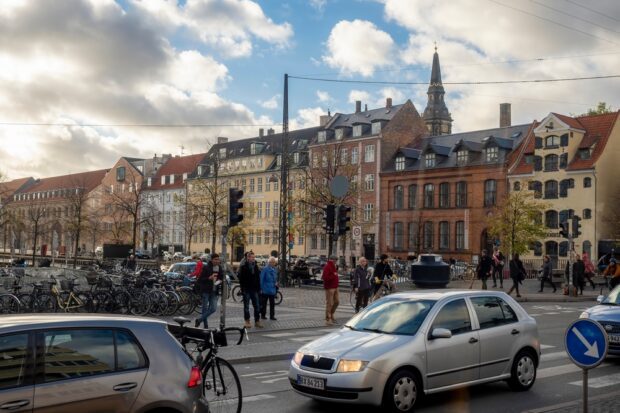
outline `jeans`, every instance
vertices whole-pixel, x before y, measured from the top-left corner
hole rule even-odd
[[[217,311],[217,300],[218,298],[214,291],[210,293],[202,293],[202,315],[201,319],[204,325],[204,328],[208,328],[208,320],[207,320],[209,316]]]
[[[260,321],[260,312],[259,293],[255,291],[244,291],[243,294],[243,304],[244,318],[246,321],[250,321],[249,304],[251,300],[254,312],[254,318],[255,322]]]
[[[355,313],[359,312],[359,311],[367,306],[371,290],[367,289],[361,290],[361,289],[357,292],[356,296]]]
[[[498,267],[494,267],[492,275],[494,287],[497,284],[496,279],[499,280],[500,284],[500,286],[503,286],[503,266],[496,266]]]
[[[275,316],[275,295],[269,295],[261,294],[260,297],[261,316],[264,318],[266,317],[267,303],[268,302],[269,302],[270,312],[270,318],[274,318]]]

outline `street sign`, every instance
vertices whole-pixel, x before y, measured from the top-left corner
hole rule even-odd
[[[361,226],[354,226],[352,229],[352,233],[353,239],[358,240],[362,239],[361,238],[362,233]]]
[[[294,245],[294,244],[293,242],[289,242],[288,246],[289,244],[289,249],[293,249]]]
[[[346,177],[340,175],[336,175],[338,176],[334,176],[330,182],[329,186],[331,194],[335,197],[338,198],[344,197],[348,191],[349,187],[349,183]]]
[[[574,322],[567,328],[565,336],[565,347],[569,357],[575,364],[583,369],[590,369],[596,367],[605,359],[608,349],[608,337],[602,326],[595,321],[587,319],[581,319]]]

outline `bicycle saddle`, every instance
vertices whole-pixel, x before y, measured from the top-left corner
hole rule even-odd
[[[174,317],[173,320],[178,323],[181,327],[184,327],[184,324],[189,323],[191,320],[185,317],[179,316],[178,317]]]

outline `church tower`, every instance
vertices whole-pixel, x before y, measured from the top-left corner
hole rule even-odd
[[[427,105],[424,111],[423,118],[431,136],[443,135],[451,133],[452,119],[444,100],[445,92],[442,83],[440,66],[436,45],[433,57],[431,79],[427,93],[428,97]]]

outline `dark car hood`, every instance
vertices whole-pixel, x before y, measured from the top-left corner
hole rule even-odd
[[[591,319],[598,321],[607,321],[620,322],[620,306],[598,305],[586,310],[589,314]]]

